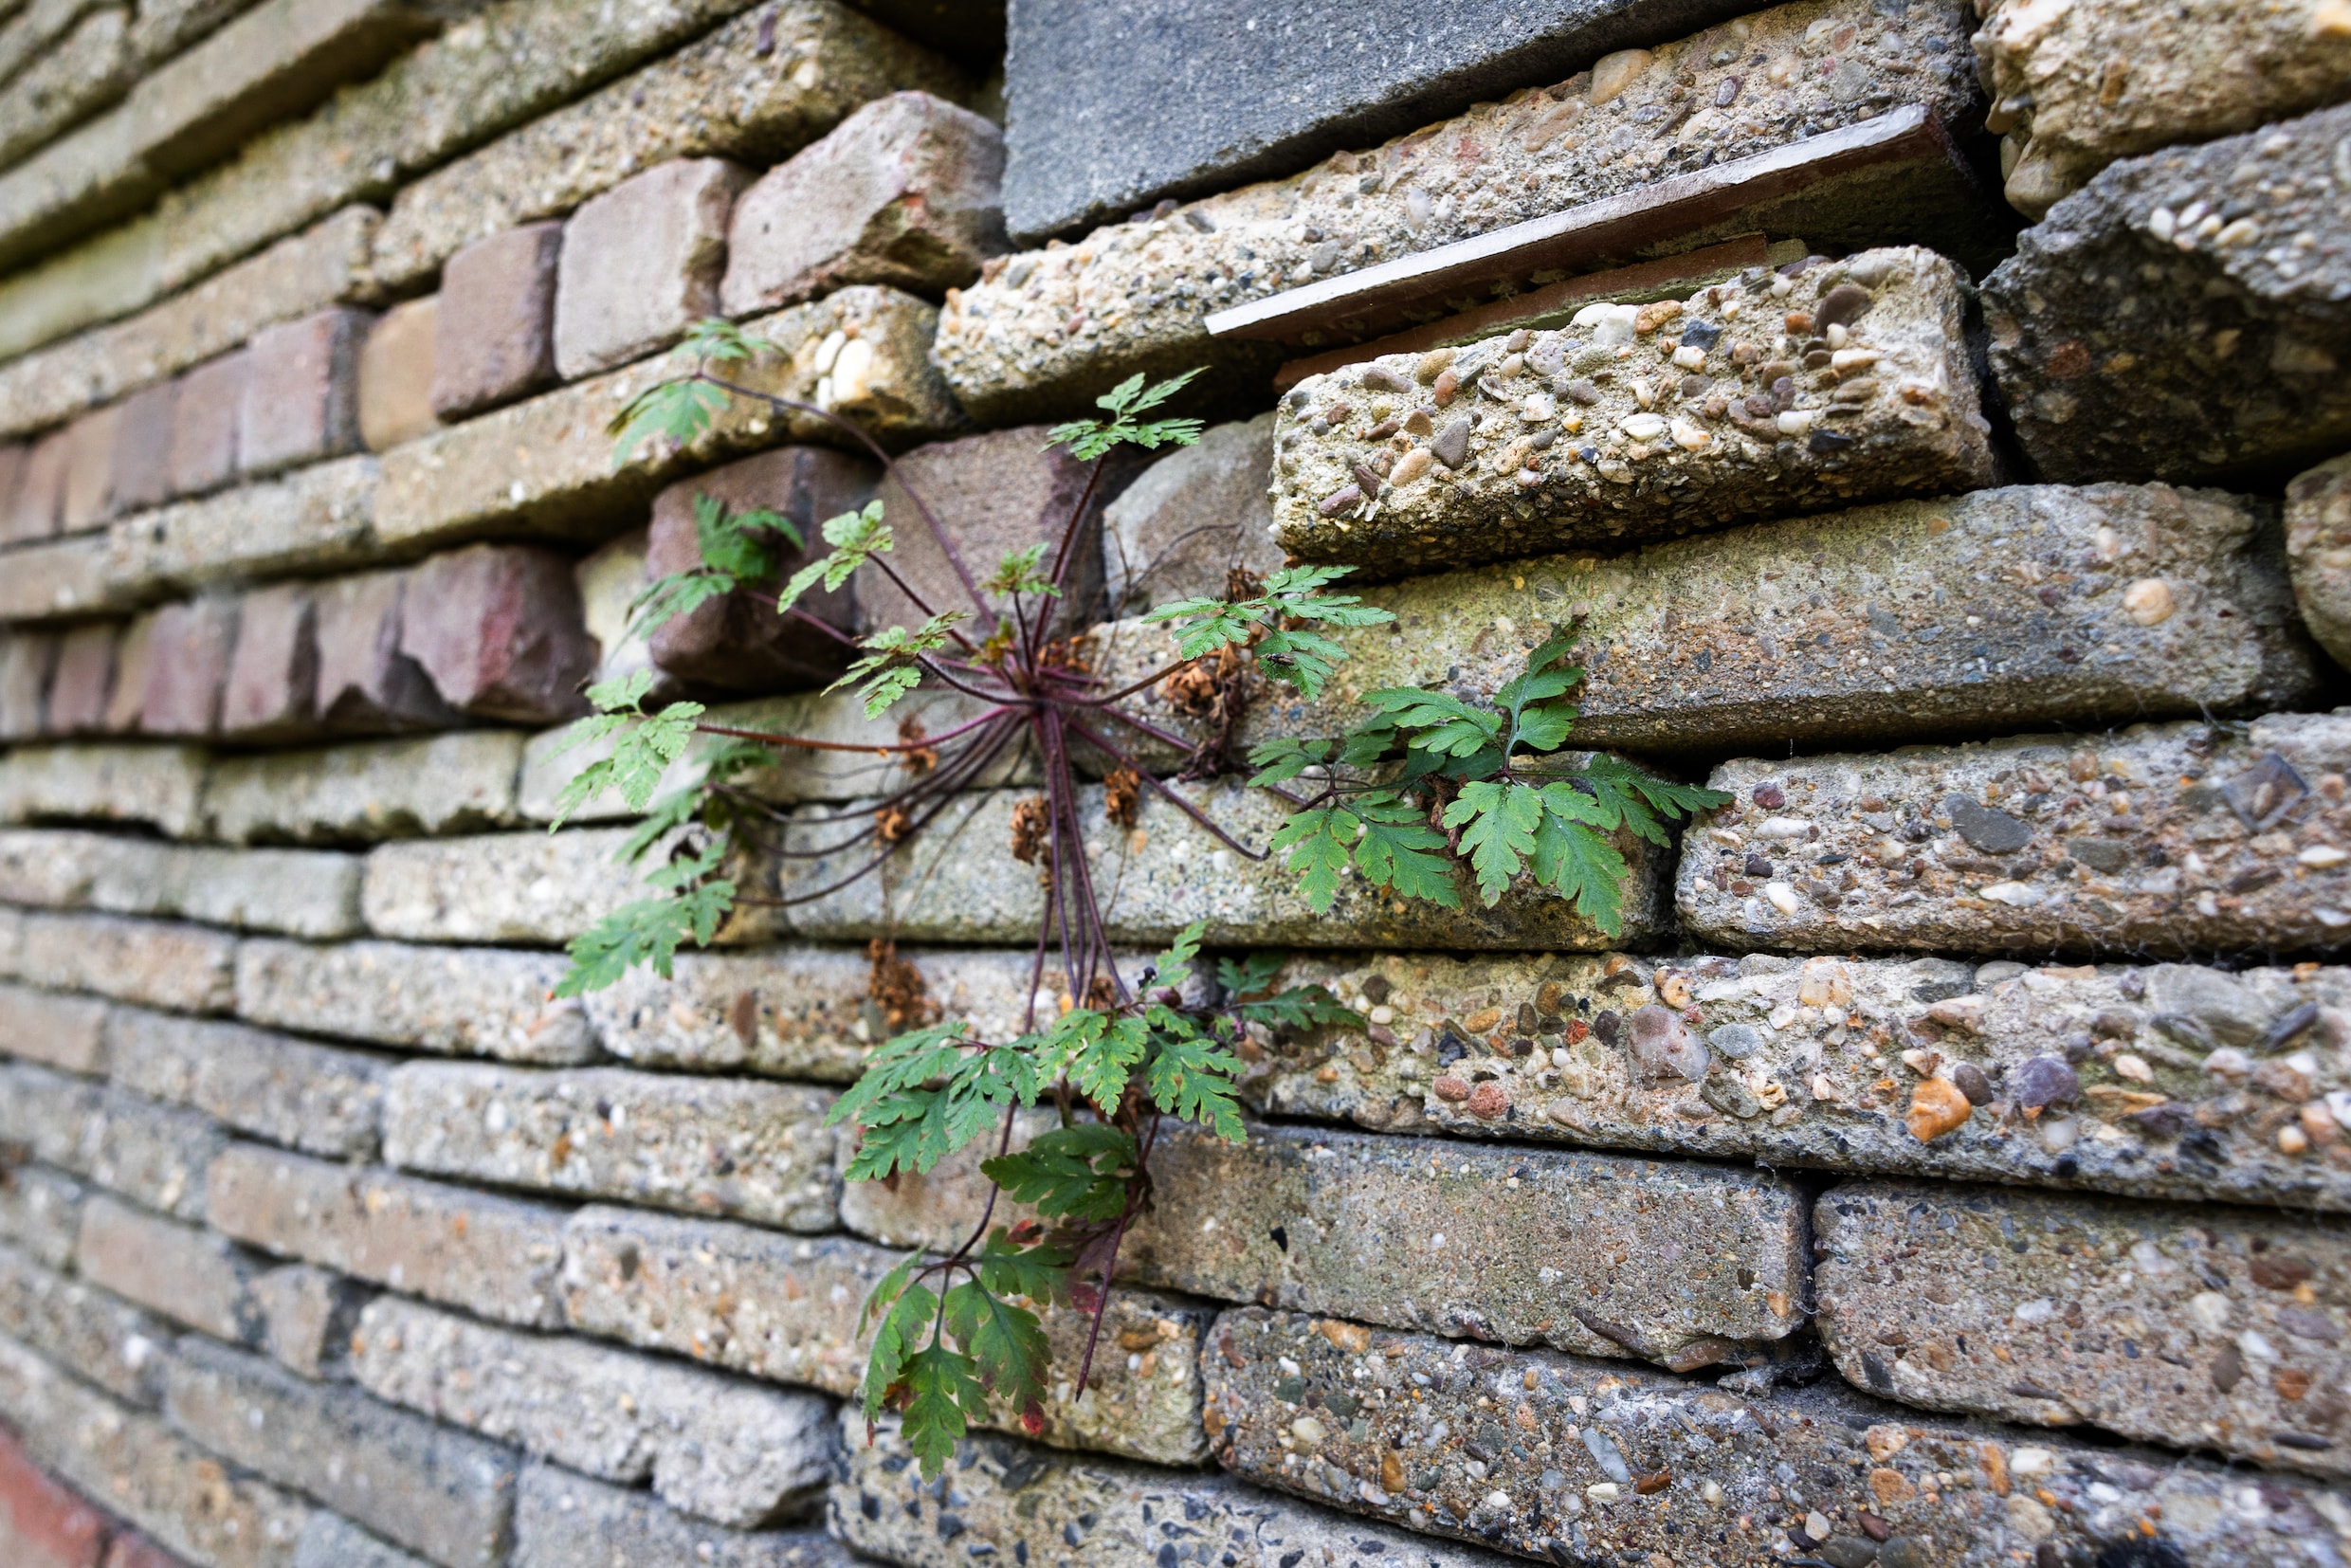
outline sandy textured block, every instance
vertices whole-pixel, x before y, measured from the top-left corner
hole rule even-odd
[[[620,1209],[593,1207],[579,1212],[567,1227],[564,1281],[566,1318],[575,1328],[777,1381],[811,1385],[844,1397],[856,1391],[871,1342],[858,1322],[866,1297],[902,1254],[849,1238],[794,1239],[744,1226],[653,1216]],[[1198,1401],[1201,1355],[1211,1313],[1200,1305],[1148,1291],[1121,1289],[1111,1294],[1089,1390],[1080,1398],[1070,1387],[1093,1325],[1091,1314],[1066,1305],[1044,1307],[1040,1315],[1059,1377],[1047,1391],[1040,1439],[1057,1447],[1096,1449],[1165,1464],[1195,1465],[1207,1456]],[[1019,1414],[1007,1409],[995,1424],[1011,1431]]]
[[[369,331],[357,359],[356,419],[362,442],[370,450],[382,451],[440,428],[431,395],[436,374],[434,350],[437,335],[439,296],[429,296],[399,304],[382,315]]]
[[[1138,615],[1157,605],[1192,597],[1222,597],[1235,567],[1262,575],[1283,565],[1283,549],[1272,538],[1272,516],[1267,492],[1273,456],[1273,414],[1267,413],[1245,422],[1213,426],[1195,444],[1158,458],[1103,510],[1104,602],[1111,615]]]
[[[2351,104],[2257,132],[2115,163],[2022,236],[2016,251],[1982,283],[1990,364],[2024,450],[2045,479],[2069,481],[2164,478],[2175,482],[2241,473],[2274,478],[2351,447],[2351,318],[2341,302],[2351,290],[2351,203],[2344,202],[2339,150],[2351,132]]]
[[[2103,738],[2022,737],[1958,747],[1908,749],[1881,757],[1828,756],[1773,764],[1746,758],[1716,768],[1710,782],[1738,797],[1692,828],[1676,891],[1684,925],[1702,940],[1802,950],[1912,948],[1961,953],[2010,951],[2187,956],[2239,950],[2330,951],[2351,934],[2351,852],[2341,781],[2351,763],[2351,715],[2277,715],[2243,726],[2141,725]],[[1759,882],[1741,869],[1752,853],[1774,865]]]
[[[606,1068],[550,1073],[484,1066],[420,1063],[402,1067],[390,1075],[385,1109],[385,1159],[397,1167],[483,1183],[622,1200],[695,1213],[730,1215],[794,1231],[822,1231],[836,1224],[835,1132],[823,1121],[836,1097],[829,1091]]]
[[[443,1054],[481,1054],[531,1063],[564,1065],[592,1060],[599,1054],[591,1026],[577,1000],[552,997],[568,963],[559,956],[474,948],[421,948],[394,942],[358,942],[327,946],[253,939],[239,945],[236,961],[236,1012],[248,1021],[303,1031]]]
[[[18,822],[39,819],[73,819],[143,823],[175,838],[202,830],[206,818],[202,802],[210,762],[209,753],[193,746],[84,743],[13,749],[0,758],[0,819]]]
[[[224,682],[220,732],[247,740],[287,739],[315,731],[318,662],[316,599],[304,584],[281,582],[241,595],[236,643]]]
[[[408,739],[345,745],[322,750],[225,757],[213,763],[205,798],[219,836],[233,842],[348,843],[465,831],[517,824],[515,791],[524,738],[511,731],[483,730]]]
[[[122,512],[137,512],[161,504],[173,498],[172,454],[177,416],[178,383],[167,380],[136,392],[119,404],[119,421],[110,481],[113,503]]]
[[[743,1532],[716,1528],[700,1520],[686,1518],[641,1491],[610,1486],[542,1462],[525,1468],[517,1503],[516,1568],[634,1568],[642,1564],[691,1561],[724,1568],[859,1568],[860,1561],[840,1542],[817,1527]]]
[[[377,1057],[317,1045],[237,1024],[200,1021],[118,1007],[108,1016],[105,1040],[109,1074],[116,1082],[152,1099],[193,1107],[231,1128],[301,1151],[329,1157],[372,1158],[375,1152],[387,1066]]]
[[[20,1164],[12,1170],[9,1184],[0,1188],[0,1236],[52,1269],[69,1267],[79,1231],[81,1210],[87,1194],[82,1184],[63,1172],[33,1164]]]
[[[1694,1548],[1723,1563],[1795,1560],[1902,1568],[1948,1562],[2161,1562],[2214,1568],[2251,1561],[2318,1564],[2339,1553],[2334,1522],[2351,1514],[2338,1496],[2303,1484],[2245,1485],[2236,1473],[2152,1450],[2095,1447],[1948,1419],[1926,1421],[1825,1383],[1805,1391],[1739,1395],[1705,1385],[1538,1352],[1505,1352],[1249,1308],[1225,1314],[1211,1367],[1210,1417],[1220,1462],[1242,1477],[1391,1523],[1556,1561],[1681,1561]]]
[[[2250,8],[2224,0],[2195,0],[2167,13],[2160,46],[2134,7],[2112,3],[2055,7],[2011,2],[1994,5],[1974,45],[1995,106],[1993,121],[2008,134],[2006,191],[2013,206],[2035,219],[2115,159],[2247,130],[2340,100],[2351,93],[2351,23],[2325,0]]]
[[[253,1281],[251,1290],[264,1322],[262,1348],[289,1370],[315,1380],[348,1380],[352,1339],[361,1312],[374,1294],[366,1286],[309,1265],[289,1265],[269,1270]]]
[[[113,483],[120,428],[121,406],[115,405],[89,411],[75,420],[65,431],[65,472],[57,531],[64,533],[80,533],[104,523],[118,511]]]
[[[138,726],[146,734],[179,737],[207,737],[218,733],[221,702],[236,640],[240,604],[235,598],[218,595],[165,606],[155,612],[150,630],[149,665]]]
[[[242,348],[188,371],[177,382],[170,468],[173,493],[183,496],[201,494],[226,483],[237,469],[237,419],[250,368],[250,357]]]
[[[1300,877],[1278,860],[1251,860],[1223,845],[1167,800],[1146,793],[1134,830],[1108,823],[1099,789],[1087,788],[1080,802],[1084,834],[1110,939],[1140,945],[1167,939],[1194,921],[1206,921],[1210,943],[1596,949],[1640,941],[1662,929],[1661,856],[1637,840],[1622,844],[1632,870],[1624,893],[1623,934],[1610,939],[1557,896],[1525,882],[1489,909],[1479,903],[1466,866],[1458,872],[1464,906],[1455,912],[1420,901],[1392,903],[1351,878],[1327,914],[1315,913],[1299,890]],[[1007,855],[1019,792],[1000,791],[967,795],[876,874],[787,912],[793,933],[817,939],[892,939],[946,943],[1031,943],[1045,903],[1036,869]],[[1229,783],[1173,786],[1234,839],[1252,848],[1267,843],[1289,810],[1270,798]],[[782,864],[778,887],[818,888],[842,878],[871,856],[862,848]],[[811,808],[786,839],[793,848],[835,846],[847,835],[839,826],[811,827]]]
[[[358,360],[374,317],[360,310],[338,307],[267,328],[254,337],[247,350],[250,366],[238,418],[240,472],[246,474],[264,473],[351,451],[361,445],[358,418]]]
[[[1343,1132],[1252,1126],[1246,1144],[1229,1145],[1191,1131],[1164,1132],[1152,1161],[1156,1209],[1130,1231],[1121,1259],[1123,1278],[1225,1300],[1261,1299],[1299,1310],[1346,1311],[1403,1328],[1695,1366],[1740,1359],[1795,1330],[1804,1318],[1803,1199],[1777,1178],[1750,1172],[1612,1157],[1448,1145]],[[860,1182],[844,1189],[844,1224],[888,1245],[956,1245],[986,1201],[975,1154],[888,1188]]]
[[[83,1207],[75,1266],[82,1277],[119,1297],[228,1342],[248,1344],[259,1338],[260,1318],[248,1287],[258,1269],[257,1260],[228,1240],[198,1227],[174,1221],[100,1194]]]
[[[2287,487],[2286,539],[2295,598],[2310,633],[2338,664],[2351,668],[2351,456],[2325,463],[2296,477]]]
[[[79,1171],[96,1183],[154,1210],[192,1221],[204,1220],[206,1177],[210,1165],[228,1141],[225,1127],[201,1112],[157,1102],[111,1085],[98,1095],[80,1129]]]
[[[390,1544],[335,1514],[321,1510],[314,1511],[305,1522],[296,1547],[291,1568],[428,1568],[424,1560]]]
[[[0,1332],[132,1404],[151,1409],[160,1401],[161,1353],[175,1335],[176,1327],[102,1288],[63,1275],[12,1247],[0,1246]]]
[[[227,934],[175,923],[94,915],[27,912],[12,949],[0,943],[0,964],[11,965],[11,975],[54,989],[79,991],[180,1012],[211,1012],[227,1011],[231,1000],[230,971],[237,942]]]
[[[107,573],[108,548],[105,537],[94,534],[69,538],[37,542],[7,553],[5,573],[0,573],[0,620],[23,621],[82,616],[123,605],[124,598]]]
[[[68,996],[11,984],[0,986],[0,1037],[9,1054],[75,1074],[97,1075],[105,1071],[103,1030],[108,1006],[93,998]]]
[[[949,301],[939,339],[939,362],[964,405],[991,425],[1080,411],[1090,398],[1139,369],[1157,376],[1211,362],[1234,394],[1262,395],[1262,376],[1291,351],[1210,340],[1203,322],[1211,312],[1641,187],[1704,164],[1746,156],[1915,102],[1958,126],[1975,118],[1980,100],[1966,43],[1976,25],[1967,7],[1941,0],[1891,14],[1862,0],[1810,0],[1758,12],[1689,39],[1608,57],[1607,67],[1419,129],[1367,152],[1339,152],[1303,173],[1205,198],[1144,222],[1102,228],[1077,246],[1023,254]],[[1808,213],[1786,229],[1816,242],[1868,243],[1884,235],[1889,192],[1879,205]]]
[[[386,547],[410,550],[493,534],[604,538],[617,520],[690,465],[788,442],[845,444],[834,428],[808,416],[782,417],[738,398],[696,447],[683,453],[653,438],[617,462],[607,425],[633,395],[693,368],[674,353],[564,388],[473,420],[388,455],[375,529]],[[738,383],[825,407],[862,425],[885,446],[900,448],[958,429],[965,420],[929,359],[937,308],[895,290],[858,286],[745,324],[745,331],[776,346],[774,354],[728,370]]]
[[[607,1481],[650,1485],[662,1501],[687,1513],[733,1526],[754,1526],[805,1513],[830,1476],[835,1437],[829,1402],[578,1341],[485,1326],[412,1304],[384,1297],[367,1308],[354,1340],[353,1373],[359,1386],[380,1398]]]
[[[613,859],[629,833],[620,830],[590,829],[555,833],[522,832],[388,844],[369,853],[361,904],[369,929],[380,936],[412,941],[562,945],[628,902],[649,896],[637,869]],[[772,911],[745,910],[721,934],[729,940],[756,940],[780,928]]]
[[[499,1322],[552,1327],[561,1322],[556,1275],[561,1264],[562,1210],[375,1171],[359,1170],[240,1143],[224,1152],[209,1171],[209,1220],[220,1232],[251,1245]]]
[[[1571,327],[1490,338],[1463,350],[1391,356],[1304,380],[1285,398],[1276,422],[1273,511],[1284,549],[1309,559],[1358,564],[1387,574],[1585,545],[1648,538],[1901,496],[1971,490],[1993,483],[1997,469],[1964,336],[1961,271],[1926,249],[1895,247],[1789,272],[1757,269],[1675,304],[1587,306]]]
[[[69,478],[73,444],[70,427],[47,433],[23,453],[20,469],[0,511],[0,541],[17,543],[46,538],[59,531],[64,491]]]
[[[2123,1435],[2340,1478],[2347,1469],[2342,1429],[2351,1411],[2351,1369],[2341,1347],[2347,1324],[2341,1296],[2351,1270],[2351,1236],[2341,1224],[2142,1204],[2111,1204],[1978,1189],[1868,1183],[1832,1189],[1818,1204],[1820,1324],[1825,1341],[1849,1382],[1910,1405],[2060,1427],[2085,1422]]]
[[[32,739],[44,734],[47,699],[59,654],[59,639],[50,633],[19,631],[0,634],[0,741]]]
[[[371,522],[378,488],[377,459],[357,455],[302,469],[277,481],[244,485],[199,501],[184,501],[116,523],[105,541],[103,569],[109,593],[145,598],[244,576],[326,572],[367,563],[375,555]]]

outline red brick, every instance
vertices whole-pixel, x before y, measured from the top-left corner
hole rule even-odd
[[[0,543],[7,543],[12,538],[11,520],[16,493],[24,476],[29,448],[25,442],[10,442],[0,446]]]
[[[825,548],[818,527],[831,517],[862,507],[871,498],[881,474],[878,464],[824,448],[779,448],[666,487],[655,500],[647,564],[648,577],[689,570],[702,560],[694,498],[706,494],[738,512],[763,507],[785,515],[820,554]],[[829,681],[845,666],[841,643],[804,622],[789,619],[739,591],[666,623],[651,635],[652,657],[661,669],[683,680],[727,692],[782,691]],[[798,607],[849,632],[856,625],[850,588],[835,593],[814,592],[803,597]],[[782,574],[787,575],[807,558],[777,537]]]
[[[80,533],[101,525],[115,514],[113,484],[120,413],[119,405],[112,405],[87,412],[67,427],[64,480],[60,513],[60,533]]]
[[[357,358],[373,319],[370,313],[347,307],[335,307],[261,331],[249,344],[250,367],[239,411],[238,467],[245,474],[264,473],[355,450],[359,445],[357,415]]]
[[[172,491],[176,495],[196,495],[220,486],[234,477],[238,462],[240,415],[251,370],[251,356],[247,350],[239,350],[191,370],[178,379],[169,464]]]
[[[188,1568],[182,1560],[142,1537],[125,1534],[117,1536],[110,1545],[102,1568]]]
[[[95,624],[73,629],[62,637],[49,693],[46,727],[48,734],[64,736],[95,733],[104,730],[115,681],[117,649],[123,629],[117,624]]]
[[[0,1560],[9,1568],[98,1568],[107,1539],[107,1522],[96,1509],[36,1467],[11,1433],[0,1429]]]
[[[566,224],[558,273],[555,319],[556,360],[559,374],[568,380],[632,360],[674,343],[694,321],[717,312],[731,202],[751,177],[748,171],[722,158],[674,159],[638,174],[581,207]]]
[[[433,383],[438,310],[437,296],[397,304],[382,316],[369,332],[357,364],[357,418],[361,438],[370,450],[383,451],[439,428],[430,395]]]
[[[5,515],[0,515],[0,544],[47,538],[59,531],[65,486],[69,447],[69,429],[59,429],[41,439],[29,448]]]
[[[160,505],[173,495],[172,469],[178,383],[168,381],[135,393],[120,405],[120,422],[115,442],[112,496],[118,514],[126,514]]]
[[[888,284],[930,296],[975,281],[985,259],[1009,249],[1001,211],[1002,133],[988,119],[926,94],[909,90],[867,103],[820,140],[758,179],[736,200],[720,306],[730,318],[787,304],[858,283]]]
[[[285,738],[313,729],[318,671],[314,595],[307,584],[279,584],[246,593],[239,606],[236,640],[221,702],[220,731],[225,735],[252,738]]]
[[[157,612],[151,629],[140,727],[148,735],[204,736],[217,732],[223,692],[234,646],[238,616],[235,601],[212,597],[167,607]]]
[[[322,726],[339,732],[367,734],[447,726],[455,717],[419,664],[400,648],[402,611],[408,573],[383,572],[337,579],[318,589],[317,641],[318,649],[317,711]]]
[[[122,631],[115,649],[112,686],[100,727],[109,734],[130,734],[141,728],[151,670],[156,611],[134,619]]]
[[[57,658],[58,639],[51,633],[19,631],[0,632],[0,740],[31,738],[44,733],[44,709]]]
[[[433,407],[445,418],[455,419],[514,400],[556,381],[555,302],[563,225],[554,220],[511,228],[465,247],[447,262],[443,268],[430,394]]]
[[[569,560],[549,550],[526,546],[478,545],[434,557],[411,572],[403,596],[400,647],[425,669],[444,700],[467,715],[545,723],[585,711],[578,686],[596,667],[597,648],[586,632],[581,600]]]

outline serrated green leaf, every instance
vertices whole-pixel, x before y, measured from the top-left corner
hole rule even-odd
[[[612,459],[613,467],[623,467],[643,442],[658,437],[683,447],[703,434],[728,398],[723,391],[700,379],[688,378],[656,385],[629,401],[608,425],[608,432],[615,436]]]
[[[611,987],[636,964],[647,964],[664,978],[671,977],[675,950],[687,939],[705,946],[733,904],[736,889],[733,881],[717,879],[671,897],[633,901],[599,921],[568,946],[572,965],[555,991],[559,999]]]
[[[1351,862],[1353,843],[1359,821],[1352,812],[1337,807],[1317,807],[1294,812],[1269,839],[1269,853],[1288,852],[1287,868],[1301,875],[1301,894],[1318,914],[1328,913]]]
[[[1536,833],[1543,819],[1542,796],[1537,789],[1515,781],[1477,781],[1465,785],[1458,798],[1446,809],[1443,819],[1447,827],[1459,830],[1459,844],[1468,855],[1485,905],[1494,905],[1534,848]]]
[[[1022,550],[1006,555],[1000,561],[994,574],[979,585],[984,593],[1006,596],[1016,594],[1060,596],[1061,590],[1038,571],[1049,545],[1041,541]]]
[[[975,1362],[981,1385],[1022,1412],[1040,1410],[1051,1351],[1035,1313],[1006,1301],[973,1280],[954,1285],[945,1295],[944,1309],[948,1329]]]
[[[1355,848],[1356,866],[1371,883],[1400,897],[1418,899],[1451,910],[1460,908],[1460,897],[1446,851],[1447,840],[1410,803],[1391,793],[1376,791],[1358,797],[1354,804],[1364,830]]]
[[[902,1437],[920,1462],[922,1475],[933,1480],[941,1473],[972,1421],[986,1418],[987,1397],[974,1359],[935,1340],[903,1359],[899,1380],[906,1392],[902,1413]]]
[[[1233,1080],[1241,1066],[1239,1058],[1209,1040],[1162,1033],[1147,1070],[1147,1086],[1158,1110],[1211,1128],[1217,1137],[1235,1143],[1246,1140],[1246,1130],[1241,1120]]]
[[[1025,1297],[1039,1302],[1066,1299],[1071,1252],[1050,1242],[1037,1242],[1024,1246],[1012,1241],[1006,1227],[994,1227],[985,1244],[971,1261],[982,1285],[999,1295]]]
[[[1080,1122],[1040,1133],[1026,1149],[982,1161],[981,1172],[1016,1201],[1033,1207],[1044,1218],[1103,1222],[1116,1219],[1125,1207],[1127,1193],[1125,1176],[1139,1161],[1133,1137],[1115,1127],[1097,1122]]]
[[[1550,789],[1545,790],[1546,807],[1531,855],[1536,882],[1568,899],[1575,909],[1610,938],[1617,935],[1621,927],[1622,886],[1630,868],[1604,831],[1588,821],[1550,809]]]
[[[1335,748],[1329,740],[1303,740],[1288,738],[1282,738],[1261,743],[1251,749],[1248,757],[1251,766],[1259,770],[1248,780],[1251,787],[1260,787],[1287,781],[1301,775],[1306,768],[1328,763]]]
[[[861,1394],[868,1420],[877,1416],[893,1389],[903,1377],[906,1364],[922,1340],[930,1334],[939,1304],[937,1295],[925,1285],[902,1283],[902,1287],[886,1308],[871,1346]]]
[[[911,630],[895,625],[863,639],[859,645],[866,650],[827,692],[862,681],[865,717],[875,720],[903,695],[919,686],[924,674],[920,660],[945,647],[952,638],[955,625],[968,616],[966,611],[957,611],[932,616],[920,628]]]
[[[924,1263],[925,1253],[919,1249],[902,1259],[875,1283],[861,1304],[858,1328],[861,1334],[871,1324],[877,1312],[885,1315],[908,1286],[915,1273]]]

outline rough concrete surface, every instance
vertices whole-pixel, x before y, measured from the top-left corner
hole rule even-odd
[[[2313,638],[2342,665],[2351,668],[2351,456],[2321,465],[2298,476],[2288,484],[2286,519],[2286,544],[2296,603]]]
[[[422,948],[389,942],[360,942],[328,946],[252,939],[239,945],[236,966],[236,1011],[250,1022],[441,1054],[483,1055],[556,1067],[592,1060],[598,1055],[593,1031],[577,1001],[551,996],[568,964],[561,957],[490,949]]]
[[[688,1562],[724,1568],[858,1568],[859,1559],[819,1528],[736,1532],[684,1516],[643,1492],[604,1484],[540,1461],[524,1468],[517,1504],[516,1568],[643,1568],[651,1563]]]

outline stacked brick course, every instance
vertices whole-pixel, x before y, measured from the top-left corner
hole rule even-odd
[[[10,1568],[2213,1568],[2351,1561],[2351,12],[2341,0],[2170,6],[2159,30],[2127,0],[1803,0],[1766,9],[1600,0],[1504,47],[1447,32],[1432,76],[1249,114],[1154,208],[1015,253],[1004,205],[1101,206],[1086,171],[1030,163],[1151,127],[1147,82],[1123,131],[1042,72],[1051,3],[955,8],[902,0],[31,3],[0,14],[0,1562]],[[1633,864],[1616,934],[1531,884],[1454,913],[1345,884],[1328,914],[1158,797],[1086,785],[1078,811],[1111,942],[1138,953],[1201,921],[1214,948],[1279,947],[1363,1022],[1245,1040],[1246,1144],[1168,1134],[1105,1308],[1092,1386],[1070,1386],[1091,1315],[1047,1305],[1057,1383],[961,1442],[939,1485],[857,1407],[865,1296],[903,1252],[967,1231],[988,1199],[974,1151],[885,1185],[844,1180],[855,1133],[826,1119],[903,1012],[865,945],[882,938],[943,1013],[1015,1030],[1046,893],[1003,849],[1038,766],[1007,755],[882,877],[738,916],[673,972],[562,998],[563,945],[644,888],[611,795],[558,811],[586,684],[634,671],[730,725],[829,739],[743,776],[784,852],[740,858],[746,890],[783,899],[839,880],[823,820],[913,776],[836,679],[852,638],[910,618],[909,595],[878,577],[773,606],[827,520],[881,500],[912,593],[961,592],[913,496],[982,564],[1082,521],[1058,625],[1119,685],[1168,657],[1146,610],[1292,560],[1345,565],[1395,623],[1358,631],[1321,699],[1259,698],[1223,739],[1328,736],[1382,685],[1487,694],[1571,624],[1586,665],[1574,744],[1618,749],[1734,797]],[[1211,319],[1292,290],[1395,279],[1586,208],[1616,214],[1614,249],[1546,252],[1388,309],[1372,292],[1273,343]],[[686,367],[705,317],[760,340],[731,376],[846,420],[736,404],[698,441],[614,443],[614,414]],[[1077,465],[1045,432],[1122,379],[1203,365],[1200,446]],[[629,607],[648,579],[696,566],[707,502],[781,515],[775,571],[647,635]],[[1189,761],[1219,727],[1162,687],[1139,764],[1252,845],[1279,806]],[[1319,16],[1140,0],[1132,24],[1300,50]],[[1760,158],[1782,183],[1695,223],[1688,193]],[[1923,138],[1899,159],[1804,161],[1891,125]],[[906,707],[936,736],[977,711],[941,689]]]

